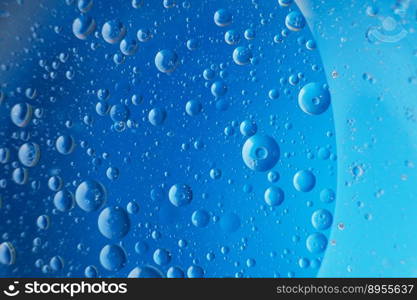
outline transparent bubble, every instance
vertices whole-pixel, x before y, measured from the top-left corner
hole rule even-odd
[[[281,188],[273,186],[271,186],[265,190],[264,197],[265,202],[270,206],[277,206],[281,205],[284,200],[284,192]]]
[[[251,137],[247,139],[242,149],[242,155],[244,162],[246,166],[255,171],[263,172],[268,170],[274,167],[278,160],[280,155],[280,150],[278,145],[275,140],[271,137],[267,136],[263,136],[258,134]]]
[[[211,91],[212,95],[216,97],[220,97],[225,95],[228,89],[226,85],[223,81],[215,81],[211,86]]]
[[[154,108],[150,110],[148,114],[148,119],[151,124],[155,126],[158,126],[163,124],[167,116],[166,111],[164,108]]]
[[[321,201],[326,203],[330,203],[334,201],[336,197],[335,193],[332,189],[328,188],[324,189],[320,192],[320,199]]]
[[[204,278],[204,269],[199,266],[192,265],[194,266],[190,266],[187,270],[187,277],[190,278]]]
[[[156,264],[161,266],[164,265],[168,264],[171,260],[171,255],[169,251],[168,250],[159,248],[158,250],[157,248],[153,254],[153,259]]]
[[[328,210],[324,209],[320,209],[315,211],[314,211],[312,215],[311,220],[313,227],[318,230],[323,230],[327,229],[331,226],[333,219],[332,215]]]
[[[177,207],[181,207],[186,205],[190,203],[192,201],[193,195],[192,189],[187,185],[185,184],[175,184],[170,188],[168,196],[170,201],[173,205]]]
[[[45,230],[49,228],[50,224],[50,220],[49,216],[45,215],[42,215],[38,217],[36,223],[39,229]]]
[[[128,277],[129,278],[162,278],[164,277],[161,271],[156,268],[152,266],[146,265],[147,266],[140,267],[136,267],[129,272]]]
[[[117,206],[112,207],[108,207],[103,209],[98,218],[98,227],[101,234],[106,237],[110,239],[119,239],[125,236],[128,232],[130,228],[130,221],[128,215],[125,210]]]
[[[66,155],[70,154],[74,151],[75,145],[75,143],[73,137],[68,135],[61,135],[56,141],[55,146],[57,150],[60,154]]]
[[[197,100],[191,100],[187,102],[186,105],[185,109],[187,114],[191,116],[195,116],[199,114],[201,112],[202,108],[202,103]]]
[[[306,240],[306,247],[308,251],[315,254],[324,252],[327,246],[327,240],[326,236],[320,233],[313,233],[308,236]]]
[[[17,184],[22,185],[26,184],[28,180],[28,170],[25,168],[17,168],[13,170],[12,177],[13,181]]]
[[[48,181],[48,187],[53,191],[57,191],[61,189],[63,185],[63,181],[62,178],[56,175],[52,176],[51,176]]]
[[[83,40],[87,39],[90,34],[96,29],[96,24],[95,20],[91,17],[86,15],[82,15],[78,17],[73,21],[72,30],[74,35],[79,39]]]
[[[252,52],[249,48],[241,46],[238,46],[233,52],[233,59],[236,64],[240,65],[244,65],[249,64],[253,56]]]
[[[88,266],[87,266],[84,271],[84,274],[86,278],[94,278],[98,277],[98,272],[96,267],[92,265]]]
[[[89,11],[92,8],[94,0],[78,0],[77,4],[78,10],[79,8],[80,12],[85,13]]]
[[[240,131],[243,136],[245,136],[249,137],[254,135],[257,131],[257,126],[256,122],[249,120],[244,120],[240,125]]]
[[[299,12],[297,11],[293,11],[286,16],[285,20],[285,24],[287,28],[293,31],[299,31],[304,28],[305,24],[305,20],[303,15]]]
[[[208,224],[210,220],[210,216],[208,212],[206,210],[202,209],[197,209],[199,210],[194,211],[191,217],[192,224],[197,227],[206,227]]]
[[[145,42],[149,41],[152,37],[152,34],[150,30],[145,28],[144,28],[137,30],[137,37],[140,42]]]
[[[11,110],[11,119],[14,124],[19,127],[26,127],[30,122],[32,118],[33,110],[32,106],[30,104],[24,103],[18,103],[13,106]]]
[[[74,198],[73,194],[69,191],[65,189],[62,190],[57,192],[54,196],[53,202],[55,207],[60,211],[62,212],[66,212],[72,209],[74,205]]]
[[[126,28],[123,24],[123,23],[116,19],[105,22],[104,24],[101,32],[104,40],[108,43],[113,44],[118,43],[123,39],[126,34]]]
[[[120,51],[125,55],[130,56],[136,54],[137,51],[139,46],[138,47],[138,42],[136,39],[136,38],[128,36],[129,37],[124,38],[120,43]]]
[[[20,161],[24,166],[29,167],[34,167],[38,162],[40,158],[40,149],[37,143],[24,143],[19,149],[18,153],[18,157]]]
[[[94,211],[98,209],[106,202],[107,198],[107,194],[104,186],[100,183],[94,180],[86,180],[79,184],[76,190],[75,198],[78,206],[85,211],[88,212]]]
[[[63,259],[59,256],[56,256],[52,257],[49,263],[49,265],[53,271],[57,272],[58,271],[62,270],[64,267],[64,263]]]
[[[124,267],[124,264],[125,266],[127,260],[125,252],[122,247],[121,247],[117,245],[107,245],[102,248],[102,249],[99,256],[100,262],[103,267],[107,270],[112,271],[117,271]]]
[[[173,266],[174,267],[170,267],[167,272],[167,278],[184,278],[185,276],[185,274],[183,270],[179,267]]]
[[[299,191],[303,192],[307,192],[311,191],[314,187],[316,183],[316,179],[314,175],[311,171],[305,170],[301,170],[296,173],[293,178],[293,184],[295,188]]]
[[[0,245],[0,263],[4,265],[12,265],[15,263],[16,259],[16,252],[14,246],[9,242],[2,242]]]
[[[312,115],[316,115],[321,114],[326,111],[330,104],[330,94],[328,89],[324,88],[321,84],[312,82],[306,85],[300,90],[298,97],[298,103],[301,109],[306,113]]]
[[[232,21],[232,13],[228,10],[224,9],[220,9],[216,11],[214,15],[214,21],[217,26],[224,27],[230,25]]]
[[[179,61],[178,55],[173,51],[168,49],[165,49],[158,52],[155,57],[155,64],[157,68],[160,72],[166,73],[170,73],[174,71],[177,68]]]
[[[230,45],[235,45],[239,43],[240,41],[240,35],[238,31],[231,29],[233,30],[228,30],[225,34],[224,38],[226,43]]]

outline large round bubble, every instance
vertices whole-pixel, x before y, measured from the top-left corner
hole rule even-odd
[[[274,167],[278,160],[280,155],[280,150],[278,145],[272,137],[257,134],[247,139],[242,149],[242,155],[244,162],[246,166],[255,171],[263,172],[269,170]]]
[[[117,206],[113,207],[108,207],[102,210],[99,216],[98,221],[98,228],[102,235],[110,239],[114,239],[115,238],[119,239],[125,236],[128,232],[130,228],[130,221],[128,216],[126,212],[121,208]]]
[[[158,52],[155,57],[155,64],[157,68],[160,72],[166,73],[170,73],[174,71],[179,63],[179,59],[177,54],[173,51],[168,49],[165,49]]]
[[[103,38],[107,43],[114,44],[119,42],[123,39],[126,34],[126,27],[120,21],[116,20],[111,20],[106,22],[105,22],[102,28],[102,34]]]
[[[94,19],[92,17],[84,15],[82,15],[78,17],[73,21],[72,28],[73,33],[78,39],[85,40],[96,28],[96,23]]]
[[[316,182],[316,179],[314,175],[311,171],[305,170],[301,170],[296,173],[293,178],[293,184],[295,188],[299,191],[303,192],[307,192],[311,191],[314,187]]]
[[[278,187],[272,186],[265,190],[264,197],[265,202],[270,206],[277,206],[281,204],[284,200],[284,193],[282,189]]]
[[[94,211],[98,209],[106,202],[107,196],[106,190],[102,184],[94,180],[86,180],[79,184],[76,190],[75,198],[78,206],[85,211],[89,212]]]
[[[31,105],[26,103],[18,103],[13,106],[11,110],[11,119],[14,124],[19,127],[26,127],[29,123],[31,120],[33,112],[33,109]]]
[[[126,263],[127,260],[125,252],[120,246],[116,245],[107,245],[102,248],[102,249],[99,257],[101,265],[106,269],[110,271],[117,271],[121,269]]]
[[[193,197],[192,189],[187,185],[185,184],[175,184],[170,188],[168,196],[169,196],[169,200],[174,206],[179,207],[184,206],[190,203]]]
[[[316,83],[309,83],[302,88],[299,93],[298,98],[298,103],[301,109],[306,113],[312,115],[317,115],[321,114],[326,111],[330,104],[330,94],[327,88],[324,88],[322,84]]]
[[[19,149],[18,153],[18,157],[21,163],[27,167],[34,167],[38,162],[40,158],[40,150],[39,146],[35,143],[24,143]]]

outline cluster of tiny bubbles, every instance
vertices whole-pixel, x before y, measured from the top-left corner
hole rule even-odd
[[[273,168],[278,161],[280,156],[280,148],[273,137],[256,134],[247,139],[243,146],[242,150],[242,154],[243,160],[247,167],[255,171],[264,172],[269,170]]]
[[[312,169],[295,172],[299,166],[287,165],[290,174],[274,168],[284,167],[286,160],[297,154],[286,150],[289,144],[279,131],[260,130],[263,119],[258,112],[251,112],[246,116],[239,116],[225,124],[215,120],[211,125],[220,127],[221,138],[234,145],[243,160],[238,167],[244,171],[244,183],[236,177],[238,168],[227,169],[221,160],[213,162],[201,156],[201,162],[208,164],[198,170],[185,163],[178,164],[178,170],[187,172],[185,179],[169,168],[159,170],[163,178],[158,185],[150,187],[148,197],[151,205],[139,201],[143,195],[128,194],[126,202],[122,195],[113,202],[113,188],[125,183],[125,179],[131,176],[131,169],[126,168],[134,154],[143,159],[144,170],[149,169],[146,160],[157,159],[162,163],[163,156],[146,145],[152,134],[156,133],[150,147],[165,148],[163,136],[170,137],[182,154],[199,155],[214,146],[213,140],[196,136],[184,137],[182,133],[171,129],[171,123],[178,122],[185,130],[187,124],[204,130],[202,121],[212,118],[211,105],[219,111],[232,111],[238,97],[243,98],[245,107],[263,97],[268,106],[280,105],[299,90],[298,103],[302,111],[311,115],[318,115],[326,111],[330,104],[330,94],[325,84],[306,81],[307,72],[291,69],[271,86],[262,84],[255,92],[245,89],[235,98],[234,69],[245,74],[252,83],[262,82],[264,73],[257,65],[266,53],[264,46],[257,46],[265,35],[260,26],[250,20],[239,28],[241,8],[211,10],[208,15],[218,36],[209,38],[210,44],[219,43],[226,51],[222,62],[210,61],[201,51],[206,50],[207,41],[199,35],[193,35],[192,18],[185,17],[187,35],[171,35],[163,30],[166,20],[171,20],[191,4],[185,0],[181,6],[174,0],[158,0],[163,18],[142,24],[131,31],[134,21],[126,19],[115,19],[115,11],[104,18],[91,17],[94,0],[65,0],[74,5],[79,16],[71,19],[73,39],[81,46],[89,43],[87,51],[113,47],[113,52],[104,54],[112,69],[121,72],[128,83],[103,82],[100,88],[96,79],[86,82],[88,95],[93,95],[93,105],[89,112],[80,105],[82,99],[75,99],[80,115],[79,120],[69,117],[62,122],[67,128],[46,134],[45,138],[33,139],[27,128],[37,125],[44,113],[38,106],[44,95],[34,88],[20,89],[24,99],[10,105],[10,117],[18,141],[17,162],[8,148],[0,148],[0,163],[9,163],[13,181],[18,184],[25,184],[32,180],[33,167],[38,166],[49,191],[49,208],[35,215],[31,221],[39,234],[48,234],[43,230],[59,228],[58,219],[68,215],[76,226],[88,219],[92,220],[91,227],[103,242],[94,252],[97,262],[90,262],[78,269],[69,258],[53,254],[37,259],[35,264],[43,273],[58,272],[68,268],[68,275],[80,271],[88,278],[106,276],[108,271],[134,278],[203,278],[208,270],[195,250],[198,245],[195,236],[220,229],[227,240],[234,232],[240,241],[233,245],[231,240],[204,251],[202,260],[213,263],[222,258],[238,269],[230,273],[236,277],[248,276],[245,269],[257,270],[264,261],[247,256],[232,258],[249,247],[248,237],[238,235],[249,227],[252,235],[258,231],[255,214],[280,218],[292,211],[286,207],[296,195],[306,195],[289,191],[282,185],[292,179],[296,191],[311,192],[317,183]],[[107,119],[111,120],[111,128],[102,129],[101,134],[116,134],[130,127],[137,136],[134,145],[136,152],[126,149],[126,156],[119,162],[112,160],[119,155],[124,155],[124,149],[99,150],[104,146],[101,139],[98,146],[75,134],[83,127],[89,135],[97,134],[93,126]],[[321,254],[328,244],[324,232],[332,226],[333,218],[330,209],[314,208],[309,214],[313,232],[304,242],[310,254]],[[47,170],[43,164],[51,153],[64,161],[71,160],[70,154],[85,154],[93,168],[84,172],[81,168],[72,179],[61,169]],[[227,186],[236,197],[260,200],[255,205],[259,208],[248,217],[215,193],[202,193],[199,188]],[[279,34],[269,36],[271,45],[284,42],[288,36],[302,30],[306,24],[304,16],[290,8]],[[38,64],[47,71],[57,71],[74,56],[79,67],[89,59],[75,48],[57,55],[50,64],[46,56]],[[183,93],[165,101],[159,93],[158,81],[174,82],[184,88]],[[16,252],[11,242],[2,242],[0,246],[0,263],[6,265],[15,264]],[[291,262],[302,269],[316,268],[321,264],[319,259],[298,257]],[[129,0],[128,7],[141,18],[147,18],[144,8],[150,5],[143,0]],[[298,39],[298,55],[317,49],[314,41],[303,37]],[[163,217],[172,213],[172,217],[181,216],[181,221],[172,223],[170,217],[168,235],[154,217]],[[322,160],[331,160],[331,146],[308,150]],[[329,187],[320,190],[321,204],[334,202],[336,193]],[[282,128],[278,120],[281,116],[277,112],[270,121],[275,127],[284,129],[291,133],[292,126],[289,115]],[[206,101],[200,92],[193,92],[190,83],[200,83],[212,97]],[[70,80],[82,73],[82,67],[79,72],[74,68],[64,69],[63,76]],[[261,12],[259,25],[265,25],[275,17],[275,12],[268,15]],[[36,237],[32,243],[36,253],[48,243]],[[177,236],[169,230],[179,229],[192,230],[192,235]],[[93,250],[81,241],[76,248],[81,253],[86,254]],[[190,61],[200,68],[193,74],[185,68]],[[178,44],[164,43],[154,46],[161,39],[175,38]],[[289,7],[294,0],[277,0],[281,7]],[[263,179],[265,186],[250,181],[256,176]],[[51,107],[59,102],[59,96],[50,96]],[[284,249],[282,258],[297,250]],[[183,254],[189,262],[176,264]],[[74,170],[78,163],[76,157],[70,164]],[[259,9],[257,0],[252,0],[253,7]],[[174,245],[165,243],[167,239],[174,239]],[[138,179],[144,174],[134,174],[133,179]],[[297,244],[301,238],[297,235],[293,240]],[[133,58],[138,66],[129,65]],[[90,112],[106,118],[93,117]],[[0,90],[0,105],[4,97]],[[154,75],[159,79],[155,82],[151,79]],[[5,233],[2,240],[10,240]],[[277,64],[286,59],[284,54]],[[130,238],[134,239],[133,244],[127,243]],[[288,276],[299,275],[289,271]],[[271,252],[272,258],[280,255]],[[172,86],[166,86],[168,94]],[[63,87],[55,91],[65,92]],[[139,65],[146,58],[145,65]],[[32,186],[39,185],[34,180]],[[184,125],[179,118],[184,118]]]
[[[330,105],[330,94],[327,88],[321,84],[315,82],[311,82],[304,86],[300,91],[298,97],[298,103],[303,112],[312,115],[318,115],[324,113]]]

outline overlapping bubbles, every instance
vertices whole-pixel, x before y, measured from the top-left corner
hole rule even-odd
[[[280,257],[296,270],[317,269],[328,243],[327,236],[334,223],[330,205],[335,199],[335,191],[321,179],[321,170],[314,161],[335,161],[336,157],[330,145],[304,150],[307,138],[301,127],[293,128],[298,118],[308,125],[329,116],[330,92],[325,81],[312,73],[321,71],[310,55],[316,48],[313,40],[304,38],[306,22],[292,0],[278,0],[270,14],[262,12],[246,22],[233,6],[216,7],[205,20],[199,19],[204,11],[200,10],[183,18],[181,14],[196,9],[203,2],[160,0],[157,6],[145,0],[128,1],[129,8],[141,22],[125,19],[113,9],[106,19],[97,17],[102,5],[91,0],[65,1],[78,12],[69,26],[70,36],[61,28],[54,28],[55,32],[74,42],[74,48],[55,57],[42,57],[39,64],[51,86],[44,90],[32,88],[23,89],[20,98],[6,107],[18,146],[0,146],[0,163],[10,169],[12,181],[20,187],[31,185],[34,190],[44,182],[49,194],[48,207],[33,220],[38,234],[55,231],[58,218],[69,218],[78,226],[85,226],[86,233],[98,239],[84,237],[76,247],[81,256],[93,253],[97,261],[82,266],[82,275],[87,277],[108,276],[189,278],[221,275],[213,267],[216,261],[226,262],[237,270],[231,276],[250,276],[250,271],[267,263],[254,258],[256,252],[245,252],[255,235],[267,230],[256,225],[259,219],[272,221],[275,225],[287,222],[287,216],[296,210],[308,225],[287,227],[287,232],[297,231],[291,238],[293,245],[279,253],[270,250],[271,260]],[[64,67],[63,80],[71,82],[86,74],[76,68],[85,68],[86,63],[99,64],[102,55],[111,65],[111,71],[91,71],[81,85],[82,97],[64,91],[55,78]],[[63,109],[56,114],[58,122],[43,132],[30,133],[64,96],[80,106],[72,117]],[[39,258],[34,263],[44,274],[76,274],[77,267],[68,267],[64,255],[55,255],[49,259]],[[15,265],[21,257],[16,242],[5,234],[0,247],[0,264],[7,266]],[[264,79],[259,66],[268,54],[267,48],[273,46],[280,70]],[[312,67],[308,75],[285,63],[290,55]],[[44,236],[33,239],[33,252],[38,253],[45,245]],[[196,237],[200,237],[206,252],[201,258],[192,250],[199,245]],[[123,78],[111,86],[104,82],[119,71]],[[272,36],[262,28],[272,23],[280,32]],[[183,32],[175,33],[175,26],[165,26],[180,18]],[[59,166],[60,162],[76,172],[68,177]],[[251,228],[239,238],[235,238],[241,228]],[[162,157],[157,152],[163,147],[171,149]],[[84,49],[101,55],[82,56]],[[294,276],[294,272],[281,274],[277,271],[272,276]],[[208,148],[213,154],[213,159],[202,155]],[[100,142],[110,131],[112,135],[109,142]],[[258,10],[260,1],[251,1],[253,9]],[[215,132],[212,138],[199,138],[211,131]],[[147,18],[151,13],[160,18],[151,22]],[[211,51],[211,47],[224,47],[224,52]],[[307,157],[308,161],[296,162],[294,157]],[[288,54],[276,54],[287,49],[297,49]],[[48,174],[37,181],[33,180],[39,173]],[[45,97],[46,90],[52,90],[55,96]],[[87,103],[94,99],[92,107],[81,103],[80,98]],[[161,243],[163,239],[178,240],[174,243]],[[137,159],[141,161],[140,171],[135,170]],[[228,123],[215,116],[225,114]],[[296,257],[294,265],[288,257],[289,253]],[[245,204],[255,207],[244,213]],[[197,18],[200,25],[192,25],[192,18]],[[191,91],[195,85],[204,92]],[[103,83],[93,78],[101,74]],[[185,68],[190,60],[194,69]],[[0,89],[0,104],[5,97]],[[274,248],[265,241],[265,249]],[[61,227],[59,234],[67,238]],[[230,122],[230,117],[241,120]],[[178,126],[178,132],[169,126]],[[242,114],[235,108],[242,107]],[[86,171],[84,164],[93,171]],[[71,59],[76,62],[69,67]]]

